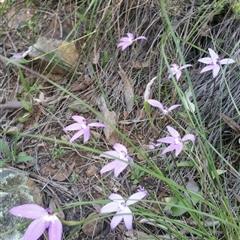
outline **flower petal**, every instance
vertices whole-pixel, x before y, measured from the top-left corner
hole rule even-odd
[[[82,124],[76,123],[74,123],[64,128],[63,130],[66,131],[78,130],[82,129]]]
[[[110,171],[116,168],[117,164],[116,162],[118,160],[113,161],[107,164],[100,170],[100,174],[102,174],[106,172]]]
[[[133,216],[131,211],[127,206],[124,210],[125,215],[124,213],[123,217],[125,225],[128,230],[128,231],[132,230],[132,228]]]
[[[213,60],[211,58],[207,57],[203,58],[201,58],[197,61],[207,64],[212,64],[213,62]]]
[[[213,78],[215,78],[218,74],[220,70],[220,67],[217,63],[212,70],[213,72]]]
[[[90,136],[90,129],[88,126],[85,130],[84,128],[84,143],[85,143],[89,140]]]
[[[155,107],[158,107],[162,112],[164,110],[163,106],[159,101],[152,99],[148,99],[147,102],[151,105]]]
[[[195,141],[195,136],[192,134],[188,134],[186,135],[182,138],[182,142],[188,141],[189,140],[193,142]]]
[[[189,67],[193,66],[190,64],[186,64],[182,66],[178,69],[180,70],[184,69],[188,67]]]
[[[108,198],[113,201],[119,204],[120,203],[125,202],[123,198],[120,194],[115,193],[111,193]]]
[[[104,153],[100,154],[100,157],[103,157],[112,159],[119,158],[120,157],[118,152],[116,151],[111,150],[110,151],[102,152]]]
[[[86,121],[86,119],[84,117],[76,115],[72,116],[72,119],[78,123],[82,124],[82,123]]]
[[[172,106],[168,109],[168,112],[172,111],[172,110],[181,106],[181,104],[177,104]]]
[[[103,213],[101,214],[106,213],[117,212],[118,210],[118,203],[114,202],[111,202],[107,204],[100,209],[100,213]]]
[[[121,215],[115,214],[111,221],[111,224],[110,225],[112,230],[120,223],[123,218],[123,215]]]
[[[120,43],[117,45],[117,48],[121,47],[122,49],[122,51],[126,49],[126,48],[132,44],[133,43],[128,42],[130,43],[124,42]]]
[[[183,149],[184,146],[182,142],[181,142],[177,144],[176,143],[175,152],[175,156],[177,157]]]
[[[23,217],[31,219],[37,219],[42,217],[47,214],[47,211],[42,207],[36,204],[23,204],[25,205],[16,206],[9,210],[9,214],[10,213],[16,216]]]
[[[220,64],[222,65],[235,63],[235,61],[234,60],[229,58],[225,58],[225,59],[220,60]]]
[[[53,216],[53,219],[48,229],[48,232],[49,240],[61,240],[62,238],[62,224],[60,220],[59,220],[57,216]]]
[[[129,37],[124,37],[120,38],[120,43],[132,43],[132,39]]]
[[[119,175],[128,165],[127,163],[116,160],[114,161],[117,161],[117,164],[114,170],[114,176],[116,179]]]
[[[39,219],[34,220],[28,227],[23,237],[23,240],[35,240],[39,239],[39,238],[43,233],[46,228],[45,222],[46,223],[43,218],[39,218]]]
[[[129,32],[128,34],[127,32],[127,36],[132,40],[134,39],[134,34],[133,34]]]
[[[176,80],[178,81],[181,76],[182,72],[180,71],[179,70],[176,74]]]
[[[110,194],[108,198],[113,201],[119,204],[123,202],[125,202],[122,196],[119,194],[111,193],[113,194]]]
[[[157,142],[162,143],[170,143],[168,144],[174,143],[175,139],[174,138],[169,136],[169,137],[162,138],[157,140]]]
[[[208,50],[212,59],[214,62],[218,60],[219,58],[218,54],[213,50],[210,48],[208,48]]]
[[[167,128],[169,132],[172,136],[172,137],[176,138],[180,137],[180,136],[179,132],[175,130],[175,129],[170,126],[167,126]]]
[[[166,148],[165,148],[161,154],[163,155],[164,154],[168,152],[174,151],[176,148],[177,147],[176,144],[172,144],[170,145]]]
[[[77,139],[78,138],[82,135],[84,134],[84,129],[81,129],[81,130],[74,134],[70,140],[70,143]]]
[[[132,194],[129,198],[126,203],[127,206],[131,205],[137,202],[143,198],[147,195],[147,191],[142,191],[138,192],[134,194]]]
[[[116,151],[120,153],[120,152],[124,152],[127,156],[127,150],[125,146],[119,143],[115,143],[113,146],[113,147]]]
[[[199,72],[202,73],[203,73],[211,70],[216,66],[212,65],[209,65],[205,67]]]
[[[145,40],[146,40],[148,39],[144,36],[140,36],[136,38],[135,37],[134,41],[142,39]]]

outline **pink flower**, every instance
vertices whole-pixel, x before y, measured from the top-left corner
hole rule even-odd
[[[181,138],[180,134],[173,128],[171,126],[167,126],[167,128],[171,136],[170,136],[163,138],[157,140],[157,142],[162,143],[167,143],[171,144],[161,153],[164,154],[168,152],[176,150],[175,151],[175,156],[177,157],[183,149],[184,147],[184,142],[189,140],[193,142],[195,141],[195,136],[191,134],[188,134]]]
[[[13,54],[12,58],[18,60],[24,58],[31,52],[32,52],[32,46],[30,46],[28,50],[24,52],[20,52],[16,53]]]
[[[214,79],[218,74],[220,70],[220,65],[222,65],[231,64],[235,62],[233,59],[227,58],[220,60],[219,56],[210,48],[208,48],[208,50],[210,54],[211,57],[207,57],[199,59],[198,61],[204,63],[208,65],[202,69],[200,73],[203,73],[207,71],[212,70],[213,76]]]
[[[48,231],[49,240],[61,240],[62,234],[62,224],[58,217],[54,215],[50,209],[45,209],[38,205],[34,204],[25,204],[23,205],[14,207],[8,211],[10,213],[16,216],[23,217],[31,219],[35,219],[28,227],[23,237],[23,240],[36,240],[42,235],[46,228]]]
[[[156,148],[157,147],[161,146],[162,144],[160,141],[159,143],[157,139],[157,143],[150,142],[148,145],[148,148],[152,150]]]
[[[178,81],[181,76],[182,72],[181,70],[188,67],[193,66],[190,64],[183,65],[181,68],[179,65],[175,64],[171,64],[170,67],[170,71],[168,77],[169,80],[171,77],[171,73],[173,76],[176,75],[176,80]]]
[[[90,127],[94,127],[92,126],[99,127],[105,127],[105,124],[96,122],[88,124],[87,120],[84,117],[75,115],[76,116],[72,116],[72,119],[76,121],[78,123],[74,123],[68,126],[63,129],[65,131],[78,130],[78,132],[74,134],[72,138],[71,137],[70,142],[72,142],[82,135],[84,135],[84,143],[85,143],[89,140],[90,136]]]
[[[132,227],[133,215],[129,207],[127,207],[137,202],[143,198],[147,195],[147,191],[140,191],[130,196],[128,200],[125,203],[125,201],[121,195],[117,194],[110,194],[109,199],[113,201],[113,202],[107,204],[101,208],[100,212],[103,213],[107,213],[116,212],[116,213],[112,219],[110,225],[112,230],[113,229],[122,221],[123,218],[126,227],[128,230],[132,230]]]
[[[123,52],[128,46],[132,45],[132,43],[140,39],[148,40],[147,39],[147,38],[143,36],[140,36],[136,38],[133,37],[135,36],[131,33],[127,33],[127,37],[124,37],[120,38],[120,41],[118,45],[117,44],[117,48],[120,48],[121,46]]]
[[[169,108],[163,106],[159,101],[151,99],[147,100],[147,102],[151,105],[155,107],[157,107],[162,111],[163,115],[167,115],[168,114],[174,109],[181,106],[182,105],[178,104],[174,105]]]
[[[127,150],[125,146],[119,143],[115,143],[113,147],[116,150],[114,151],[107,151],[101,154],[100,156],[112,159],[116,159],[115,160],[109,163],[102,168],[100,172],[102,174],[108,171],[113,170],[114,170],[114,176],[117,178],[120,173],[128,166],[128,162],[129,162],[133,163],[133,159],[129,156]]]

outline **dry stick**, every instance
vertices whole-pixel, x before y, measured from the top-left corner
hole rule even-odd
[[[0,104],[0,110],[9,109],[18,109],[23,107],[22,103],[18,101],[8,101],[3,104]]]

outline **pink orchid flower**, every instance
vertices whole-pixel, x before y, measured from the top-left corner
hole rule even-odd
[[[129,156],[127,150],[125,146],[119,143],[115,143],[113,147],[115,150],[116,151],[110,150],[112,151],[107,151],[101,154],[100,156],[112,159],[116,159],[103,167],[100,171],[101,174],[111,170],[114,170],[114,175],[116,179],[120,173],[128,166],[128,162],[133,163],[133,159]],[[120,159],[122,160],[119,160]]]
[[[173,76],[176,75],[176,80],[178,81],[181,76],[182,72],[181,70],[185,69],[185,68],[193,66],[191,64],[187,64],[180,67],[180,66],[174,63],[170,65],[170,73],[169,71],[168,79],[172,78],[171,77],[171,73]]]
[[[91,123],[88,123],[88,122],[84,117],[75,115],[76,116],[72,116],[72,119],[76,121],[78,123],[74,123],[64,128],[63,130],[66,131],[78,130],[78,132],[74,134],[72,138],[71,137],[70,142],[72,142],[78,138],[82,135],[84,135],[84,143],[85,143],[89,140],[90,136],[90,127],[106,127],[106,125],[102,123],[95,122]]]
[[[181,106],[182,105],[178,104],[174,105],[169,108],[163,106],[159,101],[152,99],[148,99],[147,102],[151,105],[155,107],[157,107],[161,110],[163,115],[165,115],[169,114],[172,110]]]
[[[159,143],[157,139],[157,143],[150,142],[148,145],[148,147],[151,151],[152,150],[156,148],[161,146],[162,144],[160,141]]]
[[[161,153],[164,154],[168,152],[176,150],[175,151],[175,156],[177,157],[183,149],[184,147],[184,142],[189,140],[193,142],[195,141],[195,136],[192,134],[188,134],[181,138],[180,134],[175,129],[170,126],[167,126],[167,128],[171,136],[168,136],[164,138],[158,139],[157,142],[162,143],[167,143],[171,144]]]
[[[123,218],[126,227],[129,231],[132,230],[133,215],[132,212],[128,206],[129,206],[137,202],[143,198],[147,195],[147,191],[141,191],[140,189],[140,191],[130,196],[128,200],[125,203],[125,201],[121,195],[117,194],[110,194],[109,199],[113,201],[113,202],[107,204],[101,208],[100,213],[107,213],[116,212],[116,213],[112,219],[110,224],[112,231],[122,220]]]
[[[23,204],[25,205],[16,206],[9,210],[9,213],[19,217],[23,217],[31,219],[35,219],[34,220],[28,227],[23,237],[23,240],[37,240],[43,233],[48,228],[48,232],[49,240],[61,240],[62,234],[62,224],[61,222],[56,215],[55,216],[49,208],[45,209],[40,206],[36,204]]]
[[[148,39],[144,36],[140,36],[136,38],[134,36],[132,33],[127,33],[127,37],[124,37],[120,38],[120,41],[118,45],[117,44],[117,48],[120,48],[121,46],[122,50],[123,52],[128,46],[132,45],[132,43],[138,40],[142,39],[146,40]]]
[[[214,79],[218,74],[220,70],[220,65],[224,65],[231,64],[235,62],[233,59],[227,58],[221,60],[216,52],[210,48],[208,48],[208,49],[210,56],[211,57],[207,57],[199,59],[198,61],[204,63],[208,65],[202,69],[200,73],[203,73],[212,70],[213,76]]]

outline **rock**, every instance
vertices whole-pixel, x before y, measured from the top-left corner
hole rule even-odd
[[[1,211],[0,218],[0,234],[2,234],[17,226],[22,223],[26,221],[26,219],[16,217],[8,213],[8,212],[12,207],[24,204],[30,203],[34,203],[42,205],[42,199],[41,192],[34,182],[25,174],[6,168],[2,168],[0,171],[0,207]],[[23,233],[15,230],[0,238],[2,240],[18,240],[22,239]]]
[[[77,64],[79,57],[79,52],[74,42],[69,42],[65,40],[62,40],[40,36],[35,44],[31,47],[31,50],[28,55],[35,61],[39,61],[41,65],[41,69],[48,73],[48,72],[60,74],[68,72],[72,70]]]

